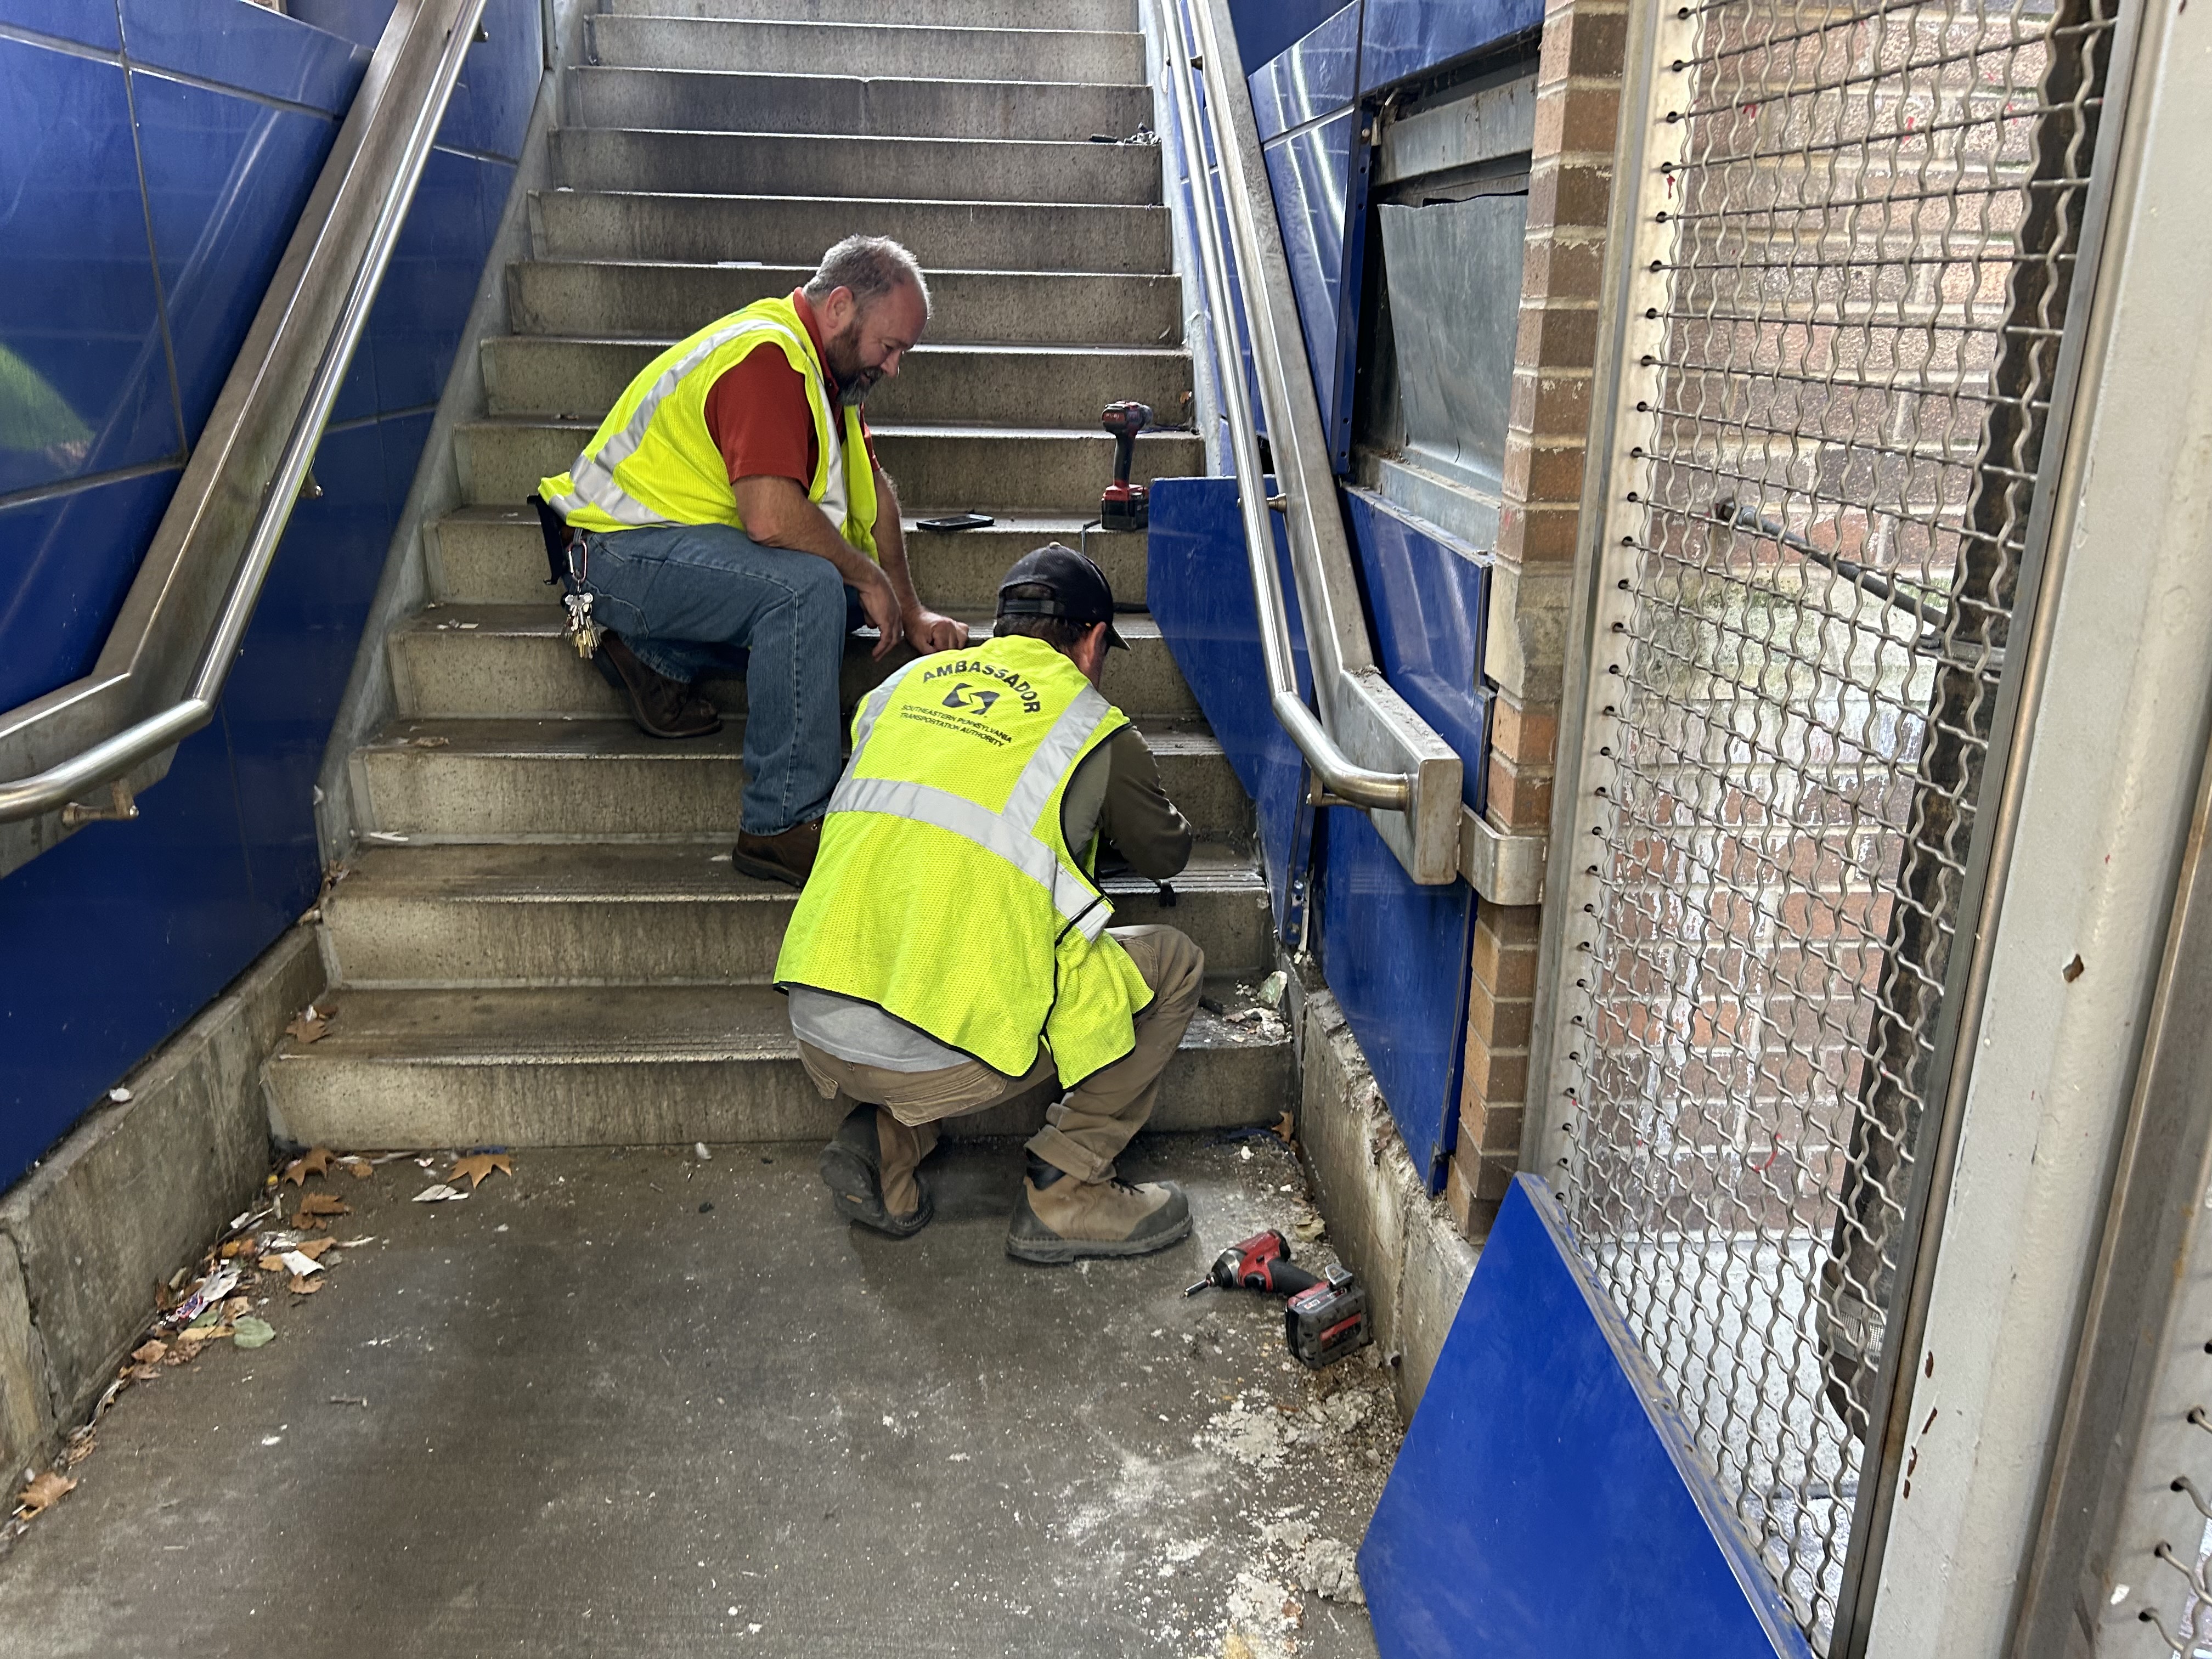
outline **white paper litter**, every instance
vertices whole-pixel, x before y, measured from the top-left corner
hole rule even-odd
[[[295,1275],[302,1277],[323,1271],[322,1263],[296,1250],[290,1250],[283,1253],[280,1258],[286,1267]]]
[[[127,1103],[133,1097],[131,1091],[125,1087],[118,1085],[108,1091],[108,1097],[112,1103]]]
[[[240,1271],[234,1267],[225,1267],[209,1276],[168,1315],[165,1322],[173,1327],[188,1325],[210,1306],[223,1299],[240,1281]]]
[[[469,1194],[447,1184],[439,1183],[431,1186],[415,1195],[412,1202],[432,1202],[465,1200]]]

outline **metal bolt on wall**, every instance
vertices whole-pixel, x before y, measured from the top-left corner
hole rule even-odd
[[[1617,370],[1575,787],[1553,854],[1571,871],[1552,1046],[1550,1170],[1583,1249],[1638,1338],[1816,1651],[1847,1647],[1907,1293],[1956,1028],[1959,980],[1986,875],[1979,809],[2001,775],[2005,705],[2039,555],[2039,489],[2063,343],[2076,327],[2075,266],[2118,2],[1717,0],[1666,9],[1646,30],[1623,122]]]

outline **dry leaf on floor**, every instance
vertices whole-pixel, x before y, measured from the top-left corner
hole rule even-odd
[[[450,738],[444,736],[433,735],[418,737],[410,740],[412,746],[422,748],[438,748],[450,745]]]
[[[153,1364],[137,1364],[127,1368],[127,1373],[134,1381],[143,1382],[153,1380],[159,1375],[159,1365]]]
[[[457,1158],[450,1179],[469,1178],[472,1192],[495,1170],[503,1171],[513,1176],[512,1161],[507,1154],[479,1153]]]
[[[1286,1109],[1271,1127],[1273,1133],[1286,1144],[1295,1143],[1295,1121],[1293,1114]]]
[[[78,1437],[67,1445],[61,1455],[60,1462],[64,1468],[74,1468],[89,1456],[97,1448],[97,1436],[88,1430],[79,1431]]]
[[[283,1272],[285,1265],[280,1255],[270,1255],[260,1257],[256,1264],[260,1270],[265,1272]]]
[[[222,1305],[222,1316],[226,1322],[234,1323],[240,1318],[250,1314],[252,1304],[250,1297],[240,1297],[228,1299]]]
[[[303,1194],[294,1218],[295,1226],[308,1218],[333,1216],[350,1213],[350,1206],[335,1195],[325,1192]]]
[[[234,1346],[245,1351],[259,1348],[272,1340],[276,1333],[267,1322],[253,1316],[249,1315],[237,1318],[234,1323]]]
[[[357,1180],[368,1180],[374,1175],[374,1165],[363,1159],[356,1158],[347,1161],[344,1166],[349,1175]]]
[[[24,1518],[34,1516],[59,1500],[76,1486],[76,1480],[55,1472],[50,1471],[33,1477],[17,1495],[18,1514]]]
[[[323,1237],[302,1242],[296,1249],[296,1254],[306,1256],[311,1261],[319,1261],[320,1257],[335,1244],[336,1241],[330,1237]]]
[[[1242,1632],[1233,1631],[1226,1634],[1221,1653],[1221,1659],[1255,1659],[1255,1651],[1249,1642]]]
[[[289,1280],[288,1288],[295,1294],[307,1295],[313,1294],[321,1289],[323,1281],[295,1275]]]
[[[321,1039],[326,1033],[335,1010],[319,1012],[311,1003],[303,1012],[287,1024],[286,1032],[301,1044],[309,1044]]]
[[[289,1164],[283,1173],[283,1181],[300,1186],[308,1176],[325,1176],[328,1172],[333,1155],[328,1147],[317,1146]]]
[[[254,1245],[254,1241],[250,1236],[227,1241],[221,1246],[219,1253],[222,1258],[228,1260],[250,1252]]]
[[[160,1360],[168,1352],[168,1344],[155,1338],[131,1351],[131,1358],[142,1364],[152,1364]]]

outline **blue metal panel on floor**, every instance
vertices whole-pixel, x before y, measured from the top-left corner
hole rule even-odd
[[[1464,881],[1434,886],[1416,884],[1364,814],[1350,808],[1332,808],[1317,830],[1320,869],[1313,934],[1324,976],[1343,1008],[1409,1153],[1433,1190],[1441,1188],[1456,1132],[1474,896]]]
[[[1540,28],[1544,14],[1543,0],[1366,0],[1362,31],[1359,82],[1362,93],[1423,73],[1517,35]]]
[[[1304,761],[1272,714],[1234,479],[1211,477],[1160,480],[1152,491],[1147,576],[1149,608],[1240,781],[1255,803],[1259,838],[1279,936],[1288,942],[1297,939],[1306,903],[1306,879],[1314,812],[1306,802]],[[1302,696],[1311,693],[1303,630],[1279,520],[1275,520],[1278,558],[1290,610],[1294,660]]]
[[[1381,665],[1389,683],[1465,761],[1467,804],[1481,810],[1480,787],[1486,775],[1490,695],[1483,685],[1485,629],[1491,571],[1489,556],[1399,511],[1370,492],[1350,488],[1344,492],[1347,521],[1356,547]]]
[[[1355,94],[1359,33],[1360,0],[1354,0],[1295,44],[1248,75],[1258,134],[1263,143],[1288,130],[1349,105]]]
[[[1541,1184],[1522,1175],[1509,1194],[1425,1390],[1360,1553],[1359,1564],[1382,1659],[1553,1659],[1567,1655],[1634,1654],[1639,1659],[1809,1659],[1809,1650],[1617,1313],[1576,1255],[1557,1203]]]

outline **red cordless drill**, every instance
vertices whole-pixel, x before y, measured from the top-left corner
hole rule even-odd
[[[1115,438],[1115,479],[1102,495],[1100,518],[1102,527],[1108,531],[1138,531],[1148,527],[1148,504],[1146,486],[1129,483],[1135,436],[1150,424],[1153,410],[1142,402],[1121,401],[1108,405],[1102,416],[1105,429]]]
[[[1294,1358],[1316,1370],[1368,1344],[1373,1339],[1364,1291],[1349,1268],[1331,1266],[1322,1278],[1292,1264],[1289,1242],[1280,1231],[1268,1229],[1227,1248],[1216,1258],[1206,1277],[1187,1288],[1186,1297],[1213,1285],[1288,1295],[1285,1320],[1286,1345]]]
[[[1322,1283],[1316,1276],[1291,1264],[1289,1242],[1280,1231],[1268,1229],[1227,1248],[1217,1257],[1206,1278],[1189,1286],[1184,1294],[1192,1296],[1212,1285],[1226,1289],[1243,1288],[1276,1294],[1296,1294]]]

